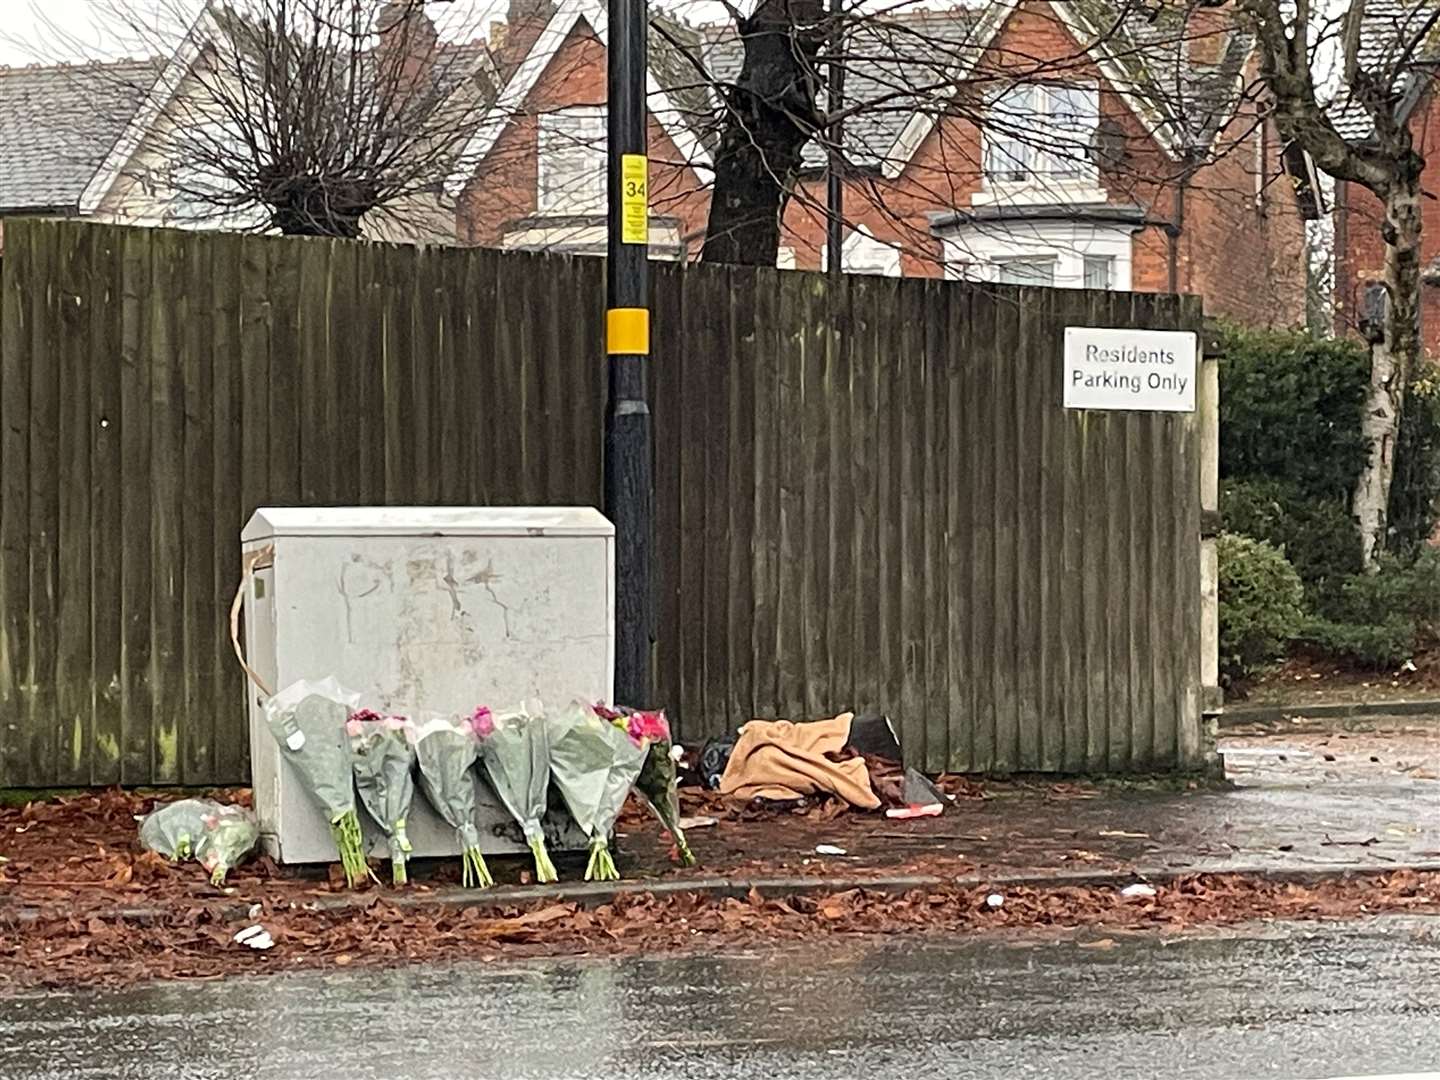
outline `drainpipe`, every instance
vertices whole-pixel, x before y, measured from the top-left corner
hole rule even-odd
[[[1165,234],[1169,239],[1169,256],[1166,268],[1166,288],[1170,292],[1179,292],[1179,240],[1185,232],[1185,197],[1191,178],[1195,173],[1195,157],[1192,151],[1187,150],[1181,160],[1179,171],[1179,179],[1175,184],[1174,203],[1171,207],[1171,218],[1165,228]]]

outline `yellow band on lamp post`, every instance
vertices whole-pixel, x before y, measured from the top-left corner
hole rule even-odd
[[[617,308],[606,311],[606,322],[607,354],[612,355],[629,355],[644,356],[649,354],[649,342],[650,314],[647,308]]]

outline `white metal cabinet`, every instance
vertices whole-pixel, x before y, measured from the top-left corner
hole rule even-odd
[[[251,664],[272,688],[332,675],[379,712],[411,714],[433,711],[468,714],[479,703],[502,711],[532,697],[557,706],[575,698],[610,701],[613,689],[614,611],[614,529],[598,511],[590,508],[344,508],[259,508],[241,533],[243,551],[258,567],[244,595],[247,653]],[[260,696],[251,686],[249,708],[255,806],[265,848],[283,863],[331,861],[336,855],[327,824],[284,762],[264,720]],[[418,791],[409,833],[417,856],[459,854],[451,830],[438,819]],[[479,824],[485,851],[526,851],[508,814],[494,803],[481,807]],[[584,838],[564,818],[566,834],[553,837],[559,846],[583,846]]]

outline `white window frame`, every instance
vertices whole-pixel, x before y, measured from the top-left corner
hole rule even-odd
[[[571,215],[604,214],[606,207],[606,110],[604,106],[585,105],[569,107],[539,114],[537,118],[537,178],[536,205],[538,213],[548,215]],[[568,155],[577,164],[567,164],[557,173],[557,166]]]
[[[1114,287],[1116,258],[1113,254],[1102,252],[1085,253],[1082,257],[1082,288],[1095,289],[1102,291],[1111,291]],[[1103,285],[1096,285],[1091,280],[1091,270],[1102,267],[1105,275],[1105,281]]]
[[[1022,284],[1055,287],[1059,258],[1057,253],[1026,253],[1026,254],[1001,257],[992,260],[996,282],[1004,283],[1006,268],[1021,266],[1043,267],[1048,272],[1048,280],[1012,281],[1007,284]]]
[[[1050,258],[1055,259],[1055,288],[1084,288],[1086,257],[1111,259],[1110,291],[1129,291],[1132,283],[1133,236],[1142,226],[1127,222],[1046,221],[1042,222],[985,220],[947,226],[937,231],[941,242],[948,279],[993,282],[999,281],[1000,264],[1008,260]]]
[[[842,243],[841,267],[843,272],[850,273],[892,277],[902,276],[901,257],[898,248],[875,238],[868,226],[860,225],[850,233]],[[822,245],[820,263],[822,271],[828,267],[828,245]]]
[[[982,127],[982,188],[971,197],[974,206],[1002,202],[1105,202],[1108,197],[1099,184],[1099,169],[1089,155],[1099,124],[1099,87],[1093,83],[1036,82],[1015,84],[991,96],[986,108],[995,121]],[[1062,110],[1062,103],[1077,107]]]

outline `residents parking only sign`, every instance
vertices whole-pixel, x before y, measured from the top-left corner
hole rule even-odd
[[[1197,340],[1193,332],[1067,327],[1064,342],[1064,406],[1071,409],[1193,412],[1196,406]]]

